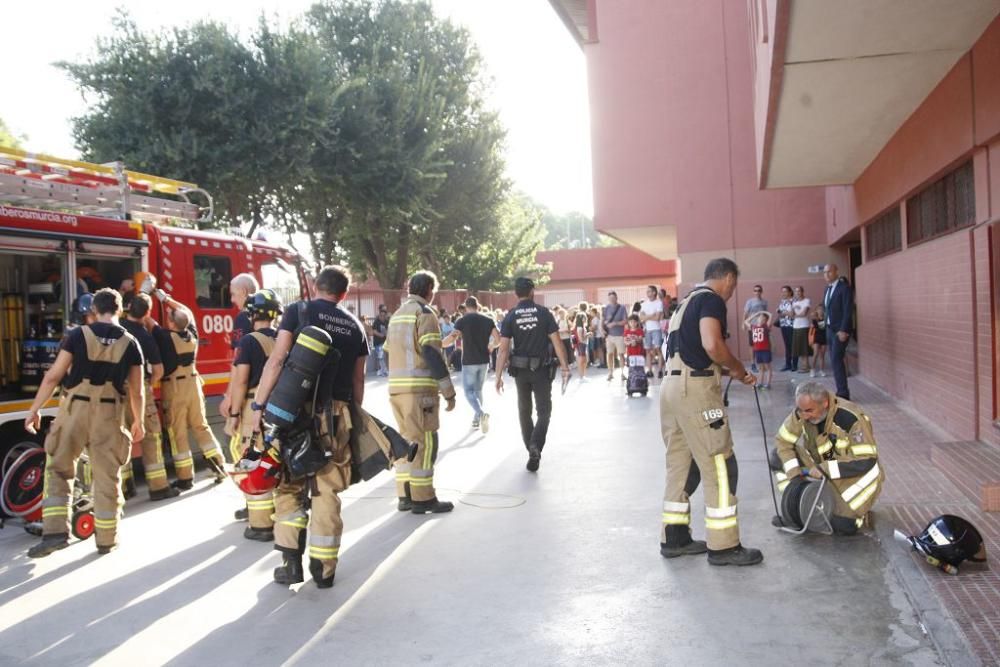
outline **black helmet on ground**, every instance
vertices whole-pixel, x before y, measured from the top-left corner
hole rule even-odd
[[[269,320],[276,319],[282,312],[281,302],[273,290],[269,289],[260,289],[249,297],[246,302],[244,308],[250,317],[252,321]]]
[[[952,573],[944,564],[956,569],[963,561],[982,562],[986,560],[986,550],[981,535],[971,523],[963,518],[951,515],[941,515],[932,520],[920,535],[907,538],[915,550],[927,557],[928,561],[936,565],[931,559],[940,563],[942,568]]]

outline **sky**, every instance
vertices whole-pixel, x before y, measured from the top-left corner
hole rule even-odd
[[[592,215],[590,136],[585,61],[582,53],[546,0],[431,0],[438,13],[469,29],[485,60],[488,75],[492,80],[491,99],[508,131],[507,148],[508,175],[517,187],[556,212],[580,211]],[[75,159],[79,154],[73,144],[70,119],[87,110],[79,91],[52,62],[81,60],[93,52],[96,37],[110,33],[110,21],[117,7],[125,7],[143,30],[184,24],[205,18],[223,21],[247,34],[262,12],[286,22],[312,4],[310,0],[176,0],[168,3],[94,0],[85,3],[58,1],[4,3],[4,57],[0,72],[5,87],[0,97],[0,115],[14,134],[27,136],[26,149]]]

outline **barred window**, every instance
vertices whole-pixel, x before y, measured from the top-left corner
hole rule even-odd
[[[907,200],[907,228],[908,246],[943,235],[960,228],[973,224],[975,219],[975,199],[973,165],[970,160]]]
[[[876,258],[900,250],[902,246],[901,223],[900,211],[898,205],[894,207],[865,227],[866,241],[866,252],[869,259]]]

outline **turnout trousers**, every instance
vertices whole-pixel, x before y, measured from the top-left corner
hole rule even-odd
[[[406,440],[417,443],[417,451],[412,463],[406,458],[395,459],[397,498],[409,497],[416,502],[430,501],[436,499],[436,491],[434,485],[434,465],[438,453],[439,397],[436,393],[414,393],[390,395],[390,401],[400,433]]]
[[[660,409],[662,437],[666,448],[666,484],[662,520],[661,543],[674,546],[687,543],[690,539],[690,497],[702,481],[704,487],[706,539],[709,550],[722,550],[734,547],[740,543],[736,492],[738,473],[727,413],[723,403],[719,370],[706,377],[691,376],[691,371],[676,356],[668,363],[669,369],[662,383]]]
[[[131,451],[131,436],[124,426],[125,397],[110,397],[108,391],[96,392],[90,396],[82,395],[73,389],[68,391],[61,400],[58,414],[50,428],[44,444],[46,455],[43,508],[43,534],[70,534],[70,513],[78,460],[86,449],[91,469],[95,524],[95,538],[97,546],[115,546],[117,537],[117,526],[124,500],[121,494],[121,468],[129,459]]]
[[[150,492],[161,490],[169,486],[163,457],[162,444],[162,426],[151,385],[146,381],[145,386],[145,413],[144,418],[145,436],[141,443],[141,452],[147,485]],[[122,467],[123,480],[130,478],[132,473],[131,460]],[[131,410],[125,409],[125,422],[126,428],[130,428],[132,423]]]
[[[221,466],[224,462],[221,449],[207,423],[201,377],[196,374],[192,375],[193,367],[181,367],[175,373],[161,382],[161,395],[177,480],[193,480],[193,461],[189,443],[189,430],[193,432],[195,440],[205,458],[215,458]]]
[[[238,429],[233,435],[230,441],[230,453],[234,464],[242,458],[243,453],[252,448],[262,451],[262,435],[259,431],[255,432],[253,428],[253,412],[251,407],[255,393],[253,389],[247,395],[241,412]],[[266,529],[273,529],[273,522],[272,515],[275,510],[273,491],[263,494],[244,494],[248,511],[248,520],[251,528]]]
[[[282,552],[301,556],[306,550],[307,543],[309,558],[322,562],[324,579],[335,575],[343,526],[339,494],[349,486],[351,474],[351,457],[349,437],[351,425],[350,414],[347,402],[336,401],[321,413],[319,421],[319,444],[333,453],[332,460],[314,476],[314,486],[308,477],[292,480],[283,480],[274,491],[274,527],[275,549]],[[311,508],[307,514],[304,501],[311,489]],[[308,544],[305,538],[308,526]]]

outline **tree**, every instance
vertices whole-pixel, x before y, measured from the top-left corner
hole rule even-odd
[[[0,147],[21,148],[21,137],[15,136],[5,123],[1,117],[0,120]]]

